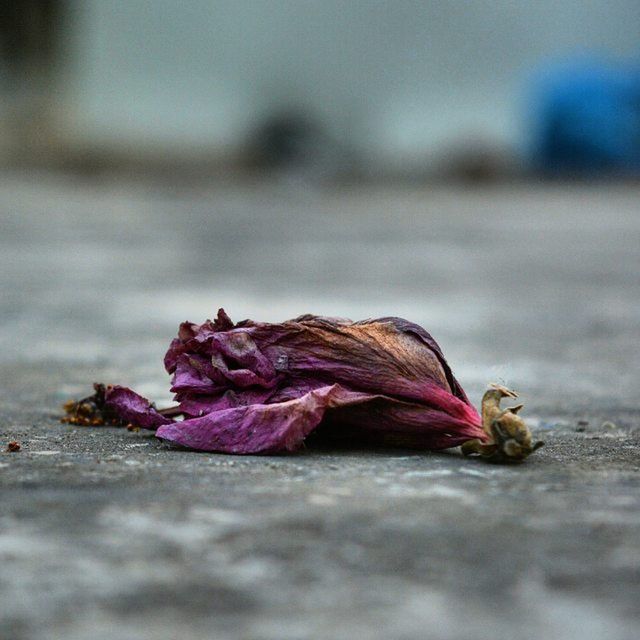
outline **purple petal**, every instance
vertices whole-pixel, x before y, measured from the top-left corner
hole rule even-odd
[[[262,453],[295,450],[300,446],[308,434],[318,426],[328,408],[361,403],[373,399],[371,395],[347,390],[336,384],[319,388],[295,399],[275,404],[259,404],[216,411],[202,417],[174,423],[160,427],[156,433],[157,437],[193,449],[241,454]]]
[[[217,372],[206,357],[198,355],[181,354],[177,357],[175,370],[172,382],[171,391],[179,393],[192,393],[209,394],[225,389],[224,378],[220,375],[216,375]]]
[[[357,390],[387,395],[413,401],[429,402],[434,385],[446,391],[450,396],[468,404],[466,396],[452,374],[435,341],[423,329],[419,335],[414,329],[418,326],[396,319],[386,319],[352,323],[324,318],[304,316],[302,321],[291,321],[280,324],[256,324],[249,329],[256,344],[280,372],[294,379],[307,377],[322,378],[328,383],[336,382]]]
[[[215,411],[201,417],[174,423],[159,428],[156,433],[158,437],[179,445],[199,450],[243,454],[267,453],[296,450],[311,432],[318,427],[327,413],[328,421],[320,428],[330,437],[352,437],[366,441],[432,449],[440,449],[455,446],[473,438],[484,437],[481,427],[465,419],[453,417],[444,411],[386,397],[348,390],[338,384],[317,388],[297,398],[273,404],[258,404]]]
[[[269,359],[263,355],[247,331],[243,328],[213,335],[209,344],[212,350],[211,363],[230,382],[239,387],[259,386],[267,388],[273,387],[277,382],[275,368]]]
[[[445,373],[446,378],[453,394],[469,404],[466,394],[454,376],[442,352],[440,347],[433,337],[423,328],[416,324],[401,318],[395,317],[386,317],[377,320],[377,322],[388,322],[394,325],[398,331],[415,337],[428,347],[437,357]]]
[[[106,400],[105,405],[117,413],[122,420],[143,428],[154,429],[162,425],[168,424],[172,422],[170,419],[162,415],[144,398],[130,389],[115,385],[106,388]]]
[[[454,417],[444,411],[426,407],[420,404],[396,400],[382,396],[378,396],[365,404],[338,409],[330,411],[318,432],[318,436],[330,439],[386,445],[400,446],[419,449],[438,450],[457,446],[471,439],[485,439],[485,434],[481,427],[468,419]]]
[[[189,322],[184,322],[180,325],[177,338],[172,341],[164,359],[165,369],[172,374],[176,367],[178,356],[184,353],[191,352],[198,352],[207,351],[206,346],[213,336],[218,332],[230,330],[235,326],[224,310],[221,307],[218,311],[215,321],[207,320],[201,325]]]
[[[192,417],[199,417],[212,412],[226,409],[256,404],[263,404],[271,401],[271,397],[275,394],[273,389],[262,389],[250,389],[240,392],[229,389],[221,393],[214,395],[207,395],[187,394],[181,397],[179,406],[181,411],[185,416]]]

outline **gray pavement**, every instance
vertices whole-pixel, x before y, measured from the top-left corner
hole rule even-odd
[[[321,190],[298,184],[181,186],[124,180],[101,183],[54,176],[0,175],[0,449],[13,439],[23,444],[20,453],[0,453],[0,637],[7,640],[211,638],[255,640],[433,638],[635,638],[640,617],[640,188],[627,186],[505,186],[481,189],[361,187]],[[62,401],[83,394],[94,380],[129,384],[165,405],[171,402],[161,357],[180,320],[210,317],[220,305],[235,319],[281,320],[307,311],[355,318],[397,314],[423,324],[439,340],[457,376],[476,404],[487,381],[500,381],[521,391],[529,424],[546,445],[522,466],[504,467],[463,459],[457,451],[441,453],[309,447],[296,456],[236,457],[174,450],[147,434],[112,428],[74,428],[55,421]]]

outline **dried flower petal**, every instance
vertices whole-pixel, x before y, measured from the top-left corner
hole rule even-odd
[[[67,407],[70,421],[103,419],[155,430],[159,438],[193,449],[243,454],[289,451],[299,448],[306,437],[320,425],[319,434],[432,449],[444,449],[472,441],[476,443],[465,452],[483,454],[485,446],[510,458],[528,455],[531,443],[501,413],[501,422],[482,420],[454,377],[437,343],[424,329],[405,320],[391,317],[358,322],[307,315],[280,324],[260,323],[247,320],[234,325],[221,308],[216,319],[200,325],[184,322],[170,345],[164,360],[167,371],[171,374],[177,407],[161,411],[128,388],[96,386],[96,396]],[[501,441],[499,436],[510,424],[513,428]]]
[[[105,406],[115,412],[123,422],[130,423],[142,428],[153,429],[171,423],[171,419],[160,414],[149,401],[127,388],[119,386],[108,386],[106,389],[105,400]]]

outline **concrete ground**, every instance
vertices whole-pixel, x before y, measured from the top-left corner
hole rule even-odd
[[[625,186],[551,186],[314,189],[299,184],[182,186],[121,180],[102,183],[46,175],[24,176],[0,175],[0,448],[19,440],[22,451],[0,455],[0,637],[7,640],[211,638],[268,640],[462,638],[635,639],[640,610],[640,188]],[[462,458],[458,452],[309,448],[294,456],[238,457],[174,450],[146,433],[113,428],[75,428],[56,422],[62,401],[85,394],[94,380],[130,384],[163,406],[171,402],[161,357],[180,320],[202,321],[220,306],[233,317],[278,320],[308,312],[355,318],[397,314],[423,324],[439,340],[455,372],[476,403],[487,381],[503,382],[522,392],[527,420],[546,446],[520,466],[503,467]]]

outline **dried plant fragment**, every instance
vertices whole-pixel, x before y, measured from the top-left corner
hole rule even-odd
[[[64,404],[65,416],[61,417],[61,422],[75,425],[86,426],[100,426],[104,425],[121,426],[126,424],[114,409],[106,406],[106,396],[107,388],[104,384],[94,383],[94,394],[78,401],[70,401]]]
[[[523,460],[544,444],[540,441],[533,443],[529,429],[518,413],[523,408],[522,404],[502,409],[499,404],[504,397],[516,398],[517,394],[513,391],[499,385],[494,384],[485,393],[482,400],[482,415],[483,429],[490,438],[485,442],[479,439],[468,441],[462,445],[462,452],[466,455],[476,454],[488,459],[499,462]]]
[[[96,395],[66,405],[66,421],[75,424],[120,424],[156,430],[158,438],[192,449],[240,454],[273,453],[298,449],[310,433],[334,437],[436,450],[454,447],[472,441],[464,451],[496,458],[496,450],[505,458],[523,459],[528,445],[521,426],[496,415],[487,423],[476,411],[452,373],[437,343],[424,329],[405,320],[392,317],[358,322],[308,315],[278,324],[243,321],[235,325],[221,308],[216,319],[202,324],[182,323],[164,358],[165,368],[172,376],[172,387],[178,406],[159,411],[147,400],[126,387],[95,385]],[[485,395],[487,412],[500,410]]]

